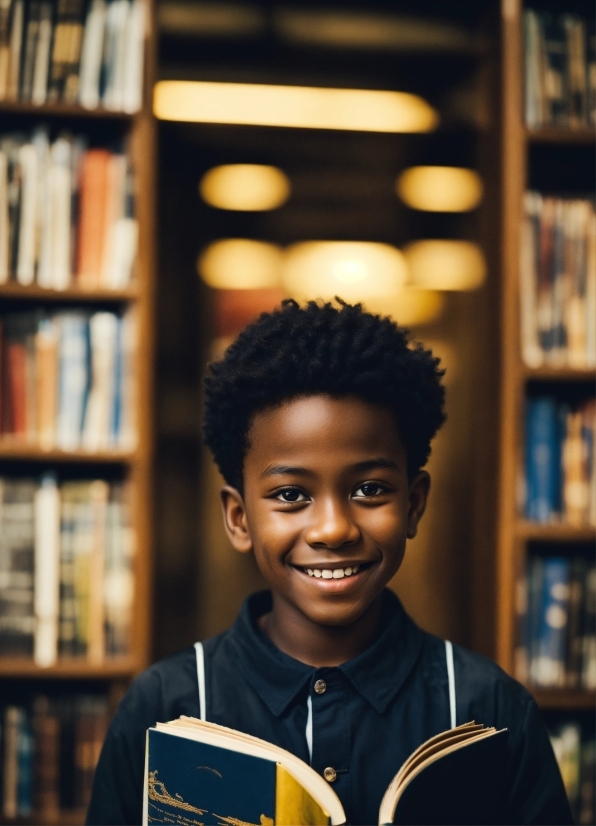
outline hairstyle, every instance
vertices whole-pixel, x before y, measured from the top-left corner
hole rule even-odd
[[[401,328],[389,318],[365,312],[361,304],[351,305],[336,297],[336,304],[311,301],[302,307],[293,299],[284,300],[279,308],[262,314],[244,329],[226,351],[222,360],[209,364],[205,385],[204,437],[226,482],[243,493],[243,460],[249,447],[249,430],[255,414],[298,396],[325,394],[335,397],[353,396],[388,408],[393,412],[407,455],[408,478],[412,479],[428,460],[431,440],[446,418],[444,409],[445,391],[441,380],[445,371],[438,368],[439,360],[419,343],[410,341],[408,330]]]

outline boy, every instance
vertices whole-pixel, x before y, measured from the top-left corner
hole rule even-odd
[[[429,457],[431,440],[445,419],[442,373],[432,353],[409,343],[406,333],[388,319],[370,315],[359,306],[308,303],[304,308],[289,299],[275,312],[264,314],[241,334],[206,380],[205,437],[226,482],[220,494],[226,532],[237,552],[252,552],[271,590],[250,596],[231,630],[154,665],[134,681],[112,724],[98,765],[88,816],[88,824],[140,823],[142,807],[145,730],[157,722],[190,715],[247,732],[285,747],[309,763],[335,788],[351,824],[375,824],[384,790],[404,760],[428,737],[469,720],[510,730],[500,823],[572,823],[565,792],[544,725],[531,695],[490,661],[421,631],[407,616],[396,597],[385,588],[402,563],[407,539],[414,537],[428,498],[431,477],[422,469]]]

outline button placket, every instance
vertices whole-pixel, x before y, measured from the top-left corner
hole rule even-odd
[[[346,714],[346,690],[345,679],[339,670],[326,668],[315,675],[311,686],[312,708],[312,756],[311,765],[327,782],[334,785],[338,793],[343,796],[347,790],[345,786],[348,776],[349,756],[349,738]]]

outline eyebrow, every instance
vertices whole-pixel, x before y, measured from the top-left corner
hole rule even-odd
[[[261,478],[266,478],[271,476],[284,475],[313,476],[314,472],[304,467],[275,464],[265,469],[261,475]],[[390,459],[383,457],[377,457],[354,464],[349,468],[353,471],[362,472],[383,468],[397,470],[398,466],[396,462]]]

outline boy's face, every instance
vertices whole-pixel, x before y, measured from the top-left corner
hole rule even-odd
[[[430,480],[424,470],[409,484],[405,449],[390,411],[354,397],[333,398],[321,394],[294,399],[255,416],[249,435],[251,442],[244,461],[244,496],[228,485],[221,490],[226,530],[237,551],[254,552],[259,569],[274,593],[274,610],[298,611],[317,625],[336,626],[351,624],[360,618],[377,598],[403,562],[406,540],[414,536],[425,507]]]

